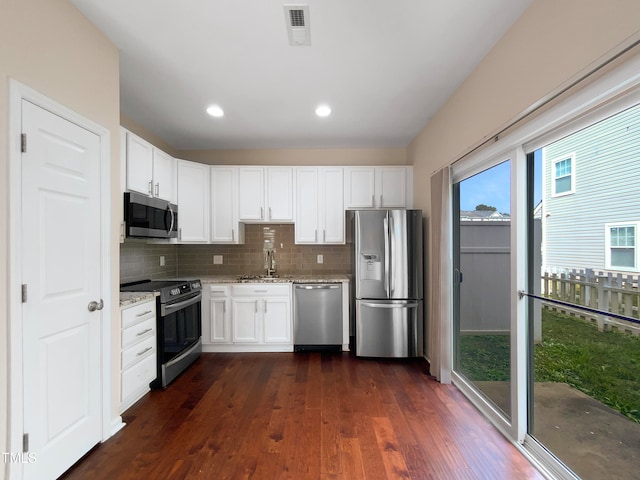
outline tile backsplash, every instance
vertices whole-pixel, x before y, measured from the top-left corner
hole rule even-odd
[[[143,240],[128,240],[120,246],[120,283],[129,282],[146,279],[171,278],[177,276],[177,245],[159,244],[148,244]],[[164,256],[165,266],[160,266],[160,256]]]
[[[121,283],[146,278],[158,278],[178,276],[233,275],[253,275],[266,273],[265,266],[265,251],[272,248],[275,252],[276,272],[280,274],[294,274],[351,273],[351,245],[295,245],[294,240],[294,224],[246,224],[245,229],[245,245],[158,245],[135,241],[122,243],[120,253]],[[222,256],[222,264],[213,264],[213,255]],[[164,254],[166,263],[164,267],[159,266],[159,256]],[[323,255],[323,264],[317,263],[317,255]]]

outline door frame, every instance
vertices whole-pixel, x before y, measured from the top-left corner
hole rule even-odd
[[[111,386],[112,378],[111,365],[112,349],[111,332],[113,308],[109,305],[111,297],[111,257],[110,253],[111,235],[111,165],[110,150],[111,134],[108,129],[84,117],[14,79],[9,80],[9,133],[8,137],[9,173],[9,243],[8,247],[9,267],[8,301],[9,305],[8,338],[8,358],[9,362],[8,377],[8,450],[13,453],[22,452],[23,422],[23,352],[21,284],[22,280],[22,216],[21,212],[22,194],[21,149],[22,101],[26,100],[95,134],[100,137],[100,190],[101,230],[100,267],[102,271],[101,284],[102,296],[107,302],[107,307],[101,311],[100,327],[101,337],[101,437],[103,442],[119,429],[116,423],[121,426],[121,419],[111,420]],[[22,479],[22,465],[18,463],[8,463],[9,478]]]

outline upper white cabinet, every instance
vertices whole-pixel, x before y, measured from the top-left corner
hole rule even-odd
[[[176,162],[174,158],[163,152],[144,140],[130,132],[126,132],[126,189],[172,202],[176,202]]]
[[[343,167],[297,167],[296,172],[296,203],[295,244],[343,244],[345,240],[345,220],[343,194]]]
[[[412,167],[396,166],[386,167],[345,167],[345,208],[349,209],[366,208],[410,208],[412,204],[413,190]]]
[[[238,214],[238,168],[227,166],[216,166],[210,167],[211,189],[211,230],[210,239],[211,243],[240,244],[244,243],[244,225],[239,223]]]
[[[294,212],[293,167],[238,167],[239,189],[238,197],[239,205],[239,220],[251,222],[293,222]]]
[[[177,196],[179,229],[178,242],[183,243],[205,243],[209,241],[210,220],[209,183],[209,166],[203,164],[181,160],[177,160]]]

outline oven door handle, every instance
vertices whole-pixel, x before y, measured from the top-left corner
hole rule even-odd
[[[202,297],[202,293],[198,293],[197,295],[186,300],[172,304],[166,305],[161,305],[161,316],[163,317],[171,314],[181,309],[194,304],[200,302]]]

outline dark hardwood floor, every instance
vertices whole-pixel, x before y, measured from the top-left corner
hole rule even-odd
[[[533,466],[485,420],[454,386],[440,384],[427,375],[425,361],[372,360],[356,358],[347,353],[260,353],[256,354],[204,354],[195,364],[164,391],[153,391],[122,415],[127,426],[108,441],[96,447],[64,476],[64,480],[87,479],[299,479],[544,479]]]

